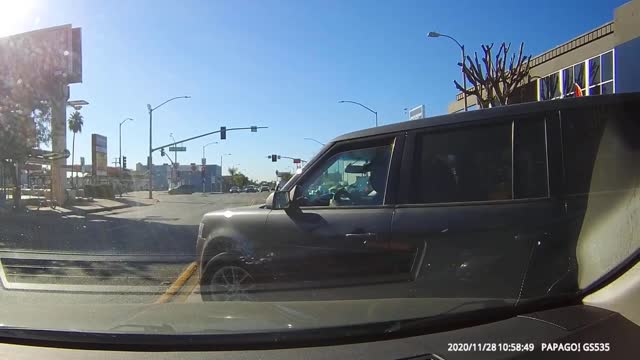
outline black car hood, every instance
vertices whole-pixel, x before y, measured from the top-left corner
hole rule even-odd
[[[202,236],[211,238],[214,237],[249,238],[254,238],[263,231],[267,217],[271,210],[266,208],[264,204],[256,204],[252,205],[232,208],[206,213],[203,218],[202,223]]]

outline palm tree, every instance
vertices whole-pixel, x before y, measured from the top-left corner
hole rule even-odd
[[[74,111],[70,116],[68,120],[68,126],[69,130],[73,132],[72,153],[72,187],[76,188],[73,179],[74,161],[75,139],[76,133],[81,133],[83,125],[83,117],[78,111]]]
[[[232,177],[236,175],[238,173],[238,169],[235,167],[230,167],[229,169],[228,167],[228,172]]]

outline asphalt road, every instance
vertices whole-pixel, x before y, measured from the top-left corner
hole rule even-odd
[[[195,258],[195,244],[198,225],[204,213],[227,208],[264,203],[268,193],[169,195],[165,192],[155,192],[156,202],[150,205],[133,207],[114,211],[87,215],[29,214],[0,218],[0,276],[4,291],[0,291],[0,302],[50,301],[51,293],[73,295],[65,298],[73,303],[151,303],[161,296]],[[127,195],[130,200],[147,198],[148,192],[136,192]]]

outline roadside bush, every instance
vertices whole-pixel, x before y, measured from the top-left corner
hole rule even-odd
[[[113,187],[109,184],[101,184],[99,185],[85,185],[84,189],[85,193],[85,197],[95,198],[99,198],[112,199],[115,197]]]
[[[85,197],[90,198],[96,197],[95,196],[95,189],[94,185],[85,185],[84,188]]]

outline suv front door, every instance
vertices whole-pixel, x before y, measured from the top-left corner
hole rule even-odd
[[[391,187],[389,175],[394,173],[404,138],[400,136],[386,136],[371,140],[338,143],[296,181],[297,206],[286,210],[272,210],[268,217],[266,227],[270,246],[273,250],[270,266],[275,281],[281,288],[349,286],[389,281],[395,276],[393,265],[387,261],[386,252],[389,244],[393,206],[389,204],[391,197],[387,189]]]

